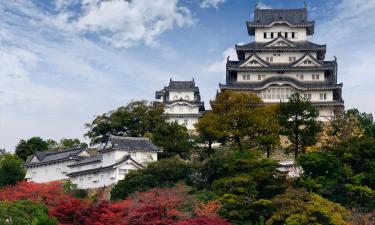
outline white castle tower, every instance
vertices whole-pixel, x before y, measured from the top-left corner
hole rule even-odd
[[[325,61],[326,45],[321,45],[310,42],[306,39],[314,34],[314,30],[315,22],[308,19],[307,7],[300,9],[255,9],[253,21],[247,22],[248,34],[255,37],[255,41],[248,44],[235,46],[238,57],[238,61],[232,61],[228,59],[226,69],[226,84],[220,84],[220,89],[225,90],[246,91],[255,93],[261,97],[265,103],[277,103],[286,99],[293,93],[298,92],[303,96],[311,101],[313,105],[317,107],[320,113],[319,119],[323,121],[329,120],[336,114],[340,112],[344,109],[344,102],[342,98],[342,83],[337,84],[337,65],[336,58],[331,61]]]
[[[201,100],[199,89],[200,88],[196,87],[194,79],[191,81],[173,81],[171,78],[168,86],[165,87],[161,90],[156,92],[156,98],[165,104],[165,114],[168,122],[176,122],[182,125],[185,125],[189,131],[194,131],[195,129],[194,125],[202,115],[202,113],[205,109],[204,104]]]

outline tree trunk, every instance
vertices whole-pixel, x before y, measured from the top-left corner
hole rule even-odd
[[[235,141],[236,141],[238,146],[241,153],[243,152],[243,147],[242,146],[241,139],[239,137],[235,137]]]
[[[271,157],[270,156],[270,147],[268,145],[266,148],[267,154],[267,158]]]

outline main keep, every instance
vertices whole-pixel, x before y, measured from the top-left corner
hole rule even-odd
[[[255,93],[262,98],[265,103],[277,103],[287,99],[293,93],[298,92],[303,96],[311,101],[313,105],[319,109],[320,114],[319,119],[323,121],[331,119],[334,115],[344,110],[344,102],[342,98],[342,83],[337,84],[337,63],[336,58],[332,61],[325,61],[326,45],[320,45],[307,41],[308,36],[312,36],[314,33],[315,22],[308,19],[308,13],[306,7],[302,9],[255,9],[253,21],[247,22],[248,35],[255,37],[255,41],[248,44],[235,46],[238,58],[238,61],[232,61],[228,58],[226,69],[226,84],[220,84],[220,90],[226,90],[243,91]]]

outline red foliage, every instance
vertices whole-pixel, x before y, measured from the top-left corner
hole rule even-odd
[[[178,222],[177,225],[230,225],[232,224],[222,219],[218,218],[192,218],[194,219],[190,219],[183,221]]]
[[[58,206],[62,201],[66,201],[72,198],[72,197],[64,192],[63,186],[61,182],[54,182],[41,184],[23,181],[18,183],[14,186],[8,186],[0,189],[0,200],[14,201],[25,200],[35,202],[42,203],[46,205],[51,208]]]
[[[219,217],[218,214],[218,210],[220,209],[221,205],[219,201],[217,200],[213,200],[206,203],[200,202],[199,201],[195,207],[195,212],[199,218],[200,217],[215,218]]]
[[[48,206],[50,210],[50,216],[56,217],[61,225],[160,225],[164,224],[185,225],[215,224],[222,225],[230,224],[218,218],[204,218],[188,219],[188,216],[178,209],[187,202],[187,197],[182,187],[172,188],[157,188],[142,192],[136,193],[129,198],[121,202],[111,203],[104,201],[97,203],[77,199],[65,193],[61,182],[55,182],[40,184],[29,182],[20,182],[15,186],[11,187],[7,187],[0,189],[0,200],[16,201],[25,200],[42,203]],[[202,204],[196,209],[196,213],[201,217],[214,217],[220,204],[214,202],[210,202],[206,204]]]
[[[77,219],[80,213],[84,212],[90,203],[86,202],[76,199],[70,199],[66,201],[62,201],[59,206],[56,207],[50,211],[50,216],[56,217],[61,225],[69,225],[76,224]]]
[[[180,207],[186,200],[186,196],[182,187],[177,188],[167,188],[161,189],[159,188],[151,189],[146,192],[139,192],[134,195],[130,198],[129,213],[129,220],[130,224],[139,225],[170,224],[174,224],[175,221],[180,218],[186,218],[187,216],[176,208]]]

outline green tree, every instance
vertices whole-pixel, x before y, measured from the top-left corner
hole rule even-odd
[[[199,136],[199,140],[205,143],[207,143],[208,147],[208,152],[210,155],[213,151],[212,150],[212,144],[216,141],[220,140],[222,134],[220,130],[219,117],[218,115],[211,112],[207,112],[209,113],[204,114],[202,118],[199,119],[198,123],[195,124],[196,131],[198,132]]]
[[[114,111],[108,112],[96,117],[91,123],[86,124],[86,127],[90,130],[84,135],[91,139],[91,144],[107,144],[110,135],[116,135],[136,137],[141,137],[148,133],[152,133],[156,126],[163,122],[164,122],[163,111],[164,113],[163,105],[155,102],[139,101],[133,101],[127,105],[120,107]]]
[[[349,111],[347,111],[337,116],[326,125],[322,131],[319,136],[319,142],[320,148],[325,149],[329,149],[337,147],[337,145],[344,141],[349,140],[353,138],[360,137],[364,135],[365,131],[362,127],[359,118]]]
[[[323,196],[333,201],[338,202],[348,207],[352,208],[375,209],[375,147],[375,139],[365,136],[363,137],[350,139],[341,143],[335,148],[328,151],[316,152],[307,153],[298,157],[297,161],[302,168],[304,172],[294,184],[299,187],[304,187]]]
[[[48,143],[41,138],[39,137],[33,137],[27,140],[21,140],[16,147],[15,154],[25,161],[26,160],[28,156],[32,155],[37,151],[47,151],[49,146]]]
[[[54,219],[46,220],[44,218],[44,221],[49,223],[41,223],[42,218],[48,217],[48,208],[44,205],[36,203],[25,201],[14,202],[0,201],[0,224],[28,225],[57,225],[56,221],[55,223],[50,221]]]
[[[196,168],[189,177],[188,183],[199,190],[208,190],[212,192],[211,196],[218,196],[222,206],[220,210],[220,215],[229,220],[235,224],[247,224],[248,221],[253,221],[257,219],[254,206],[256,201],[260,198],[270,198],[278,194],[282,194],[286,187],[286,182],[285,175],[277,170],[278,164],[273,160],[262,158],[261,154],[254,151],[248,152],[240,152],[226,149],[215,151],[200,167]]]
[[[375,125],[372,114],[368,114],[363,112],[359,112],[359,110],[357,109],[349,109],[348,111],[347,109],[347,114],[351,115],[355,117],[359,120],[360,124],[360,126],[364,129],[365,133],[365,135],[371,136],[371,137],[375,138]]]
[[[89,146],[86,143],[82,142],[78,139],[77,138],[73,139],[64,138],[60,140],[59,148],[63,149],[76,148],[85,148]]]
[[[15,185],[18,181],[22,181],[24,179],[25,175],[25,171],[23,167],[22,168],[23,162],[19,157],[9,154],[5,154],[0,156],[0,186]]]
[[[293,145],[294,156],[297,157],[300,152],[304,154],[306,147],[316,144],[317,140],[317,135],[322,129],[322,125],[316,120],[319,115],[319,111],[309,102],[309,100],[303,98],[299,93],[296,93],[291,95],[287,102],[281,102],[279,109],[279,122],[282,128],[280,133],[287,136],[294,146]]]
[[[256,129],[254,129],[257,134],[255,138],[255,142],[266,152],[267,158],[270,157],[271,152],[275,147],[279,145],[280,141],[279,137],[281,128],[279,123],[277,114],[279,105],[270,105],[261,107],[255,109],[253,116],[256,125]]]
[[[178,156],[182,158],[188,158],[190,151],[193,145],[186,127],[178,124],[175,122],[169,123],[163,122],[158,125],[154,130],[152,134],[152,142],[157,146],[163,148],[163,152],[159,154],[160,158],[166,158],[174,156]]]
[[[339,204],[335,203],[323,198],[316,194],[311,194],[302,189],[288,189],[285,193],[274,197],[268,207],[271,211],[271,217],[267,219],[266,224],[269,225],[283,224],[290,225],[311,225],[315,224],[334,225],[346,225],[350,214],[344,207]]]
[[[132,193],[140,191],[145,191],[152,188],[159,187],[169,187],[175,185],[178,181],[186,179],[190,173],[190,166],[184,161],[177,157],[173,157],[171,158],[163,159],[159,161],[151,163],[144,169],[134,170],[129,172],[125,178],[117,183],[114,187],[111,192],[111,199],[116,200],[124,199]]]
[[[252,114],[254,110],[259,106],[262,101],[259,97],[253,94],[239,92],[229,91],[223,91],[217,95],[215,100],[211,102],[212,112],[217,115],[217,122],[216,120],[218,131],[222,137],[226,138],[236,145],[239,149],[242,152],[251,141],[254,141],[254,137],[256,125],[253,119]]]

